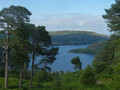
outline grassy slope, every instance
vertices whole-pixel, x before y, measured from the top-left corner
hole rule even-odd
[[[64,74],[59,77],[61,77],[60,81],[61,85],[61,87],[53,87],[54,85],[52,81],[50,82],[42,83],[43,87],[41,89],[38,84],[39,83],[35,83],[34,81],[33,86],[37,88],[33,88],[35,89],[33,90],[107,90],[104,85],[96,85],[98,84],[94,85],[81,85],[79,79],[82,72],[76,71],[78,72],[69,72]],[[12,88],[18,88],[19,80],[20,79],[10,78],[9,79],[9,87]],[[27,89],[25,88],[29,88],[29,81],[27,80],[23,80],[23,86],[25,89],[26,90],[32,90],[34,89]],[[4,87],[4,78],[0,78],[0,86],[3,87]],[[13,89],[16,90],[18,89]]]
[[[18,87],[19,83],[19,79],[13,78],[9,78],[8,80],[8,84],[9,86],[7,87],[12,88],[18,88],[19,86]],[[29,82],[31,82],[27,80],[23,80],[23,87],[25,88],[29,88],[29,84],[30,86]],[[5,82],[4,78],[0,78],[0,87],[3,88],[4,88],[4,80]],[[33,82],[33,87],[41,87],[42,85],[35,82]]]
[[[91,45],[84,49],[79,48],[81,49],[76,49],[70,50],[70,52],[77,53],[81,53],[92,54],[96,54],[100,53],[100,52],[104,46],[106,42],[107,41],[101,41],[96,43],[95,43]]]
[[[102,40],[106,40],[110,37],[104,35],[95,33],[96,32],[82,31],[53,31],[49,33],[51,34],[49,35],[52,35],[52,41],[54,45],[79,45],[92,44]]]

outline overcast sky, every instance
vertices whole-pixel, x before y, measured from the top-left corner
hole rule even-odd
[[[106,9],[110,8],[111,4],[115,3],[115,0],[0,0],[0,9],[1,11],[4,7],[8,7],[11,5],[18,5],[26,7],[28,10],[32,12],[32,16],[30,17],[31,19],[31,23],[33,23],[37,26],[38,25],[44,25],[48,31],[66,30],[77,30],[92,31],[103,34],[107,34],[108,35],[109,33],[107,29],[107,25],[102,17],[103,13],[104,15],[105,13],[104,9]]]

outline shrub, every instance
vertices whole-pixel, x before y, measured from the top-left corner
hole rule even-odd
[[[113,71],[112,78],[105,81],[107,82],[105,84],[109,90],[119,90],[120,88],[120,61],[118,64],[112,67],[113,69]]]
[[[39,72],[35,74],[34,79],[34,81],[39,83],[49,81],[51,80],[50,74],[48,72],[44,71],[39,71]]]
[[[80,80],[81,84],[86,85],[95,84],[95,75],[93,69],[88,65],[84,71],[83,72],[80,78]]]
[[[53,83],[53,87],[60,87],[61,85],[60,80],[60,76],[59,72],[57,72],[54,74]]]
[[[105,62],[96,62],[98,63],[93,63],[93,64],[95,71],[97,74],[103,72],[105,69],[107,65],[107,63]]]

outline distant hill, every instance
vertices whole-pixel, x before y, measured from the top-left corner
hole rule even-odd
[[[51,31],[50,34],[52,37],[52,41],[54,45],[84,45],[91,44],[104,40],[108,40],[109,37],[105,35],[101,34],[98,34],[94,32],[86,31]]]
[[[69,52],[75,53],[79,53],[92,54],[96,54],[100,53],[102,49],[107,41],[102,41],[92,44],[86,48],[84,49],[81,48],[77,49],[70,50]]]

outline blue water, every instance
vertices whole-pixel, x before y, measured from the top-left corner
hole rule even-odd
[[[84,54],[70,53],[69,50],[74,49],[81,48],[85,48],[89,45],[81,45],[77,46],[79,45],[75,46],[77,45],[68,46],[64,45],[66,46],[58,46],[59,48],[59,53],[60,54],[56,55],[56,59],[57,58],[52,65],[48,65],[50,66],[52,71],[64,71],[64,72],[68,71],[72,72],[76,70],[74,70],[74,65],[71,64],[71,59],[75,57],[79,56],[80,60],[82,63],[82,69],[86,69],[85,68],[88,64],[91,65],[93,61],[94,57],[93,55]],[[40,57],[37,57],[36,59],[36,63],[37,63]]]

